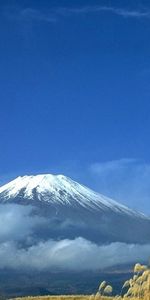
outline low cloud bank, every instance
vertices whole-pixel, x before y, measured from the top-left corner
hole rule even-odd
[[[147,260],[150,254],[150,244],[144,245],[126,244],[117,242],[106,245],[99,245],[81,237],[78,237],[74,239],[66,239],[56,240],[48,238],[44,240],[34,232],[41,226],[46,225],[48,221],[33,214],[33,207],[11,204],[12,205],[0,205],[0,269],[8,268],[15,270],[31,270],[35,271],[37,270],[41,271],[50,270],[71,270],[78,271],[102,269],[120,264],[132,263],[140,261]]]
[[[41,242],[26,249],[19,248],[16,243],[12,242],[8,242],[0,244],[0,269],[7,268],[18,269],[37,270],[41,271],[48,270],[73,270],[77,271],[92,270],[102,269],[113,266],[117,264],[122,264],[136,262],[146,260],[148,259],[150,252],[150,245],[129,245],[122,243],[114,243],[107,245],[99,246],[89,241],[79,237],[73,240],[63,240],[59,241],[49,240],[45,242]]]
[[[25,238],[28,238],[33,235],[34,229],[36,228],[45,222],[45,219],[35,215],[32,215],[32,210],[33,210],[32,206],[26,206],[14,204],[1,204],[0,207],[0,243],[8,241],[14,241],[25,240]]]

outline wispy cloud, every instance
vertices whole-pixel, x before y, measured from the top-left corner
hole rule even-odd
[[[123,17],[138,18],[146,17],[150,17],[150,11],[148,10],[129,10],[124,8],[120,8],[109,6],[102,6],[96,5],[98,6],[86,6],[78,8],[67,8],[69,7],[63,8],[58,8],[55,12],[58,14],[66,16],[74,14],[85,14],[103,12],[112,13]]]
[[[24,21],[30,21],[28,20],[43,22],[50,23],[54,22],[60,18],[61,17],[70,17],[74,15],[81,15],[97,13],[103,13],[101,12],[109,13],[125,18],[132,18],[137,19],[146,18],[150,18],[150,10],[147,9],[143,10],[137,10],[139,9],[132,10],[124,8],[120,8],[111,6],[102,6],[98,5],[94,6],[90,6],[72,7],[61,7],[53,8],[48,11],[44,11],[29,7],[22,9],[6,9],[2,12],[8,16],[6,17],[13,18]]]
[[[56,19],[55,15],[51,14],[42,13],[41,11],[35,9],[29,8],[27,8],[23,10],[20,10],[20,18],[29,19],[31,19],[36,21],[40,21],[49,22],[47,23],[55,22],[56,20]]]
[[[56,21],[56,14],[52,14],[51,12],[47,13],[41,11],[33,8],[28,8],[30,7],[22,9],[20,8],[7,8],[2,11],[3,16],[11,20],[16,20],[24,22],[34,21],[41,22],[51,23]]]
[[[150,215],[149,199],[150,199],[150,163],[145,163],[139,160],[133,159],[125,159],[124,159],[95,163],[90,166],[89,171],[91,175],[91,181],[94,188],[100,192],[105,194],[111,197],[123,202],[133,208],[144,212]]]

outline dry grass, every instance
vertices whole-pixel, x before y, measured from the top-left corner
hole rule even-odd
[[[64,299],[71,300],[90,300],[91,295],[63,295],[59,296],[39,296],[31,297],[33,296],[25,297],[15,298],[15,300],[66,300]],[[131,300],[143,300],[143,298],[135,297],[123,298],[118,296],[114,297],[99,296],[99,300],[118,300],[122,299],[122,300],[126,299]],[[144,300],[150,300],[150,297],[145,297]],[[14,300],[13,298],[12,300]]]
[[[71,300],[89,300],[91,296],[92,295],[61,295],[59,296],[39,296],[31,297],[33,296],[29,297],[31,296],[25,297],[15,298],[15,300],[66,300],[64,299]],[[114,298],[112,297],[100,297],[101,300],[111,300]]]
[[[91,295],[62,295],[58,296],[41,296],[31,297],[27,297],[15,298],[15,300],[66,300],[64,299],[71,300],[89,300],[90,296]]]
[[[120,295],[113,297],[111,297],[112,292],[113,288],[104,281],[99,285],[99,289],[98,290],[95,294],[89,295],[67,295],[53,296],[49,296],[27,297],[17,298],[14,300],[66,300],[64,299],[71,300],[122,300],[129,300],[127,299],[134,300],[150,300],[150,266],[141,265],[139,263],[135,265],[134,270],[133,277],[126,281],[123,285],[122,290]]]

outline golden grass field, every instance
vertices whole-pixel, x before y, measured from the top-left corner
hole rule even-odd
[[[127,299],[134,300],[150,300],[150,266],[142,265],[138,263],[134,266],[133,275],[133,277],[126,281],[123,285],[121,291],[119,295],[113,296],[113,287],[105,282],[107,281],[102,281],[99,286],[98,291],[91,295],[70,295],[50,296],[45,296],[27,297],[15,298],[15,300],[66,300],[64,299],[71,300],[122,300],[120,299],[127,300]]]
[[[64,299],[71,300],[89,300],[90,296],[91,295],[63,295],[59,296],[41,296],[31,297],[27,297],[15,298],[15,300],[66,300]]]
[[[58,296],[37,296],[33,297],[27,296],[29,297],[19,297],[12,300],[66,300],[64,299],[71,300],[89,300],[91,299],[91,295],[62,295]],[[118,297],[107,297],[103,296],[98,298],[100,299],[98,300],[110,300],[125,299],[123,296],[123,298],[116,296]],[[127,299],[132,300],[143,300],[143,298],[135,297],[130,297]],[[148,298],[144,298],[144,300],[150,300],[150,295]]]
[[[58,296],[41,296],[29,297],[25,297],[15,298],[15,300],[66,300],[64,299],[71,300],[90,300],[91,296],[92,295],[62,295]],[[112,297],[101,297],[100,296],[101,300],[110,300],[114,298]]]

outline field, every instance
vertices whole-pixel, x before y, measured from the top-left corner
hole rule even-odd
[[[91,295],[62,295],[58,296],[44,296],[28,297],[20,297],[14,299],[16,300],[66,300],[64,299],[71,300],[89,300],[91,299]],[[100,297],[100,300],[111,300],[114,298],[112,297]]]
[[[137,297],[127,297],[129,298],[123,297],[118,297],[120,296],[112,297],[100,296],[99,298],[95,297],[93,297],[90,295],[61,295],[59,296],[45,296],[27,297],[20,297],[12,299],[8,299],[11,300],[66,300],[64,299],[71,300],[89,300],[93,299],[100,300],[118,300],[122,299],[137,300],[143,300],[142,296],[141,298]],[[150,300],[150,296],[143,299],[145,300]]]
[[[66,300],[64,299],[71,300],[117,300],[126,299],[135,300],[137,299],[150,300],[150,268],[148,264],[148,266],[137,263],[134,267],[133,273],[133,277],[128,280],[125,281],[122,287],[121,292],[119,295],[113,296],[113,287],[105,281],[101,282],[97,291],[97,292],[91,295],[71,295],[49,296],[45,296],[27,297],[15,298],[15,300]]]
[[[43,296],[39,297],[41,296],[37,297],[27,297],[15,298],[15,300],[66,300],[64,299],[71,300],[89,300],[90,296],[88,295],[64,295],[60,296]]]

